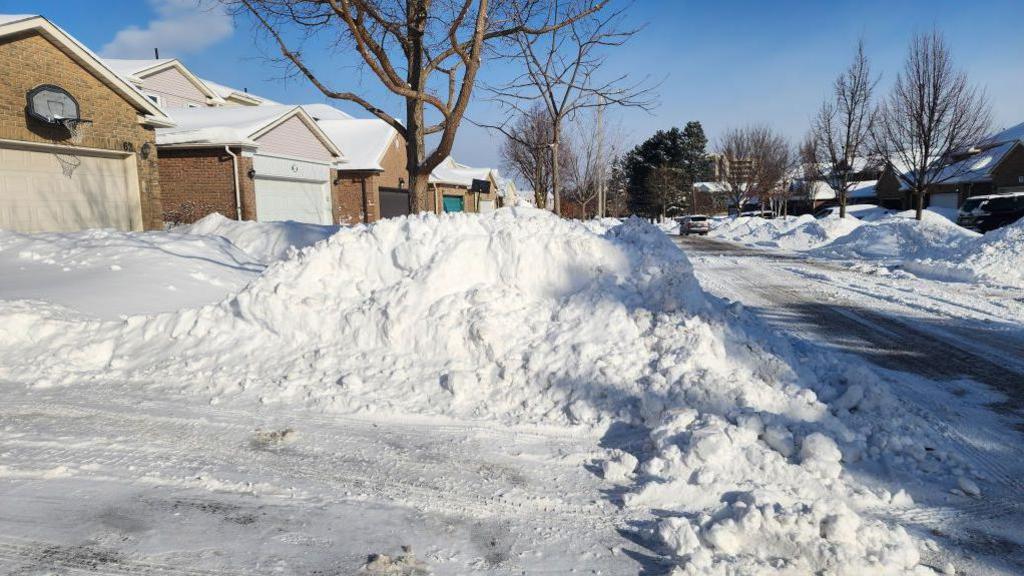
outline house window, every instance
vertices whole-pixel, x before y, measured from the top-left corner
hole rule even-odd
[[[188,108],[199,108],[200,106],[194,103],[187,103],[186,106]]]
[[[144,95],[152,102],[158,106],[162,106],[162,98],[158,95],[148,93]]]

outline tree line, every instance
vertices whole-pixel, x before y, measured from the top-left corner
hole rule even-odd
[[[603,215],[608,208],[654,217],[697,210],[692,183],[713,179],[715,209],[754,201],[784,212],[795,189],[788,181],[796,179],[824,181],[836,191],[842,214],[859,165],[867,158],[891,167],[914,200],[919,219],[928,189],[959,174],[954,170],[940,170],[989,132],[990,118],[988,99],[954,64],[949,46],[938,31],[915,35],[889,94],[876,98],[877,79],[860,42],[852,63],[838,76],[798,147],[768,125],[758,124],[727,130],[717,142],[715,155],[709,155],[703,128],[697,121],[659,132],[630,150],[620,150],[624,138],[605,117],[606,108],[653,108],[656,83],[607,74],[603,67],[609,51],[624,46],[639,30],[623,24],[630,5],[602,0],[220,0],[265,33],[284,65],[310,82],[327,98],[355,103],[394,128],[406,140],[410,212],[426,209],[428,175],[449,155],[474,93],[479,92],[509,111],[503,123],[479,123],[506,136],[501,152],[506,167],[535,189],[535,203],[562,213],[562,195],[585,216]],[[404,119],[390,115],[386,104],[336,83],[340,75],[312,66],[303,45],[311,39],[326,40],[332,49],[351,49],[382,87],[405,104]],[[512,78],[478,87],[480,69],[500,60],[512,64]]]

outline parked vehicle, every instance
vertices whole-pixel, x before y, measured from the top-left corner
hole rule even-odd
[[[1024,192],[1016,193],[976,196],[967,199],[958,211],[957,222],[960,226],[984,233],[1015,222],[1024,216]]]
[[[678,218],[680,235],[686,235],[695,234],[706,235],[710,230],[710,218],[705,215],[689,215]]]
[[[739,217],[760,217],[766,219],[773,219],[776,217],[775,213],[769,210],[758,210],[754,211],[747,211],[739,213]]]

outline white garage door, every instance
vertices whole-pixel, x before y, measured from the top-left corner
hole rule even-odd
[[[326,183],[282,180],[266,178],[255,178],[255,188],[257,215],[258,221],[282,221],[286,220],[319,224],[332,224],[330,197]]]
[[[330,175],[330,167],[326,164],[258,154],[253,157],[253,166],[256,174],[255,181],[256,211],[258,221],[281,221],[288,220],[300,222],[320,224],[333,224],[332,209],[329,183]]]
[[[142,226],[137,174],[133,157],[89,156],[81,149],[72,154],[63,153],[67,149],[36,146],[29,148],[0,147],[0,228],[26,232],[79,230],[89,228],[109,227],[127,230],[140,230]]]
[[[958,208],[959,198],[959,193],[943,193],[941,194],[931,194],[929,206],[932,207],[956,209]]]
[[[495,200],[480,200],[480,212],[483,213],[493,212],[495,209]]]

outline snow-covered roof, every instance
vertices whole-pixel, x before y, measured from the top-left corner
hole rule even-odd
[[[107,66],[122,76],[133,76],[146,70],[172,62],[174,59],[127,59],[105,58],[103,59]]]
[[[942,168],[934,181],[951,184],[989,181],[992,176],[992,171],[1013,148],[1020,144],[1018,140],[1014,139],[992,147]]]
[[[0,14],[0,37],[23,33],[30,30],[34,30],[45,37],[82,66],[88,69],[111,89],[133,104],[136,108],[144,113],[144,123],[158,127],[173,126],[173,121],[158,107],[141,93],[138,88],[115,71],[102,59],[74,37],[42,16],[26,14],[8,15]]]
[[[695,182],[692,187],[699,192],[712,193],[723,193],[729,191],[729,185],[723,182],[711,181],[704,182]]]
[[[493,174],[495,181],[499,176],[495,170],[488,168],[473,168],[459,163],[449,156],[437,167],[433,170],[430,176],[429,181],[436,184],[448,184],[452,185],[470,187],[474,179],[483,180],[490,180]]]
[[[847,193],[847,197],[853,199],[860,199],[873,198],[877,197],[877,193],[876,188],[878,180],[868,180],[852,183]]]
[[[302,104],[303,108],[317,121],[326,120],[338,120],[353,119],[354,117],[330,105],[321,103],[315,103],[311,104]]]
[[[0,25],[4,25],[4,24],[26,20],[33,18],[38,17],[37,15],[29,14],[0,14]]]
[[[157,130],[157,145],[190,144],[240,144],[255,146],[254,139],[270,128],[294,115],[298,115],[331,152],[340,157],[342,153],[311,117],[300,106],[278,105],[265,106],[231,106],[175,109],[174,116],[177,126],[170,128]]]
[[[344,119],[318,120],[318,124],[344,155],[344,159],[338,169],[347,170],[384,170],[380,163],[388,147],[397,135],[396,130],[382,120],[376,119],[357,119],[349,117]],[[316,114],[306,105],[302,106],[312,117],[317,118]]]
[[[206,84],[209,88],[221,98],[225,100],[231,98],[246,100],[252,101],[254,105],[278,105],[279,103],[264,97],[249,93],[249,92],[231,87],[206,79],[202,79],[202,82]]]
[[[988,140],[994,143],[1017,141],[1024,140],[1024,122],[1002,131],[993,135]]]

